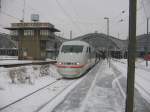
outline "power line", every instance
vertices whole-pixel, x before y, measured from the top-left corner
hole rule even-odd
[[[143,6],[145,16],[147,19],[146,11],[143,1],[141,1],[141,2]]]
[[[114,25],[120,24],[119,23],[124,21],[130,17],[128,16],[124,17],[123,19],[121,19],[115,23],[111,24],[111,26]],[[137,7],[137,12],[141,10],[142,8],[142,7],[141,5],[138,9]],[[128,9],[124,10],[123,9],[124,13],[127,12]],[[114,17],[117,18],[121,15],[122,11],[118,16]],[[114,18],[113,19],[114,21]]]
[[[79,17],[79,16],[75,8],[72,4],[71,0],[68,0],[70,3],[75,15],[77,16],[75,17]]]
[[[71,0],[67,0],[69,1],[72,8],[76,17],[79,18],[80,18],[79,13],[78,15],[76,8],[71,4],[73,4]],[[76,20],[78,20],[77,18]]]
[[[1,13],[7,16],[15,19],[20,21],[20,18],[14,16],[5,12],[1,10],[1,12],[0,13]]]
[[[77,26],[76,27],[79,31],[80,33],[81,30],[79,26],[73,21],[71,16],[70,16],[62,6],[58,0],[55,0],[57,4],[63,12],[65,15],[66,16],[68,17],[70,21],[75,25],[73,26]]]
[[[23,0],[23,9],[21,9],[22,11],[22,19],[24,19],[25,14],[26,6],[30,8],[32,10],[36,10],[34,11],[40,12],[38,10],[33,8],[28,4],[27,3],[25,0]],[[3,11],[0,12],[4,14],[5,14],[5,15],[18,20],[19,20],[20,22],[21,18],[16,17]],[[15,7],[22,8],[20,7],[16,5]],[[17,2],[17,1],[16,0],[16,2]]]

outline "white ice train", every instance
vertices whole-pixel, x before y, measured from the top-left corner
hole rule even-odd
[[[97,57],[94,48],[87,43],[82,41],[69,41],[65,42],[61,45],[58,56],[57,61],[57,70],[60,74],[61,75],[66,78],[76,78],[81,76],[82,75],[98,61],[96,57]]]

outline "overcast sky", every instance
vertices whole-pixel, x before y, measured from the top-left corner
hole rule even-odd
[[[25,21],[30,21],[30,16],[33,12],[40,15],[40,21],[43,22],[49,22],[53,24],[54,24],[57,29],[61,30],[61,32],[57,34],[66,37],[64,38],[69,38],[69,34],[70,30],[72,30],[74,38],[78,36],[83,35],[88,33],[92,33],[96,31],[100,33],[106,33],[106,21],[103,17],[109,17],[110,19],[110,35],[114,36],[121,39],[126,39],[128,35],[128,18],[129,0],[26,0],[25,11]],[[19,21],[22,17],[23,4],[23,0],[1,0],[2,2],[1,6],[0,19],[0,31],[2,32],[6,32],[8,31],[2,29],[2,27],[10,26],[11,21],[12,22],[19,22]],[[141,1],[142,0],[137,0],[138,1],[137,16],[137,35],[141,34],[146,33],[146,15],[148,18],[150,11],[150,0],[144,0],[143,5]],[[123,21],[122,22],[119,20],[123,19]],[[122,11],[126,11],[123,14]],[[14,17],[9,17],[12,16]]]

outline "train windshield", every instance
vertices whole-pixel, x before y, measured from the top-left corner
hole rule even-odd
[[[66,53],[81,53],[83,50],[83,46],[77,45],[64,45],[62,48],[61,52]]]

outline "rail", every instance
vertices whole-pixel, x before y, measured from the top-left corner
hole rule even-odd
[[[0,108],[0,112],[1,111],[15,104],[20,101],[21,101],[26,98],[38,92],[39,91],[40,91],[48,87],[49,86],[50,86],[56,83],[62,79],[63,78],[57,78],[56,80],[50,83],[45,86],[41,87],[41,88],[34,91],[35,92],[30,93],[27,95],[17,100],[12,102],[12,103],[6,105]]]

